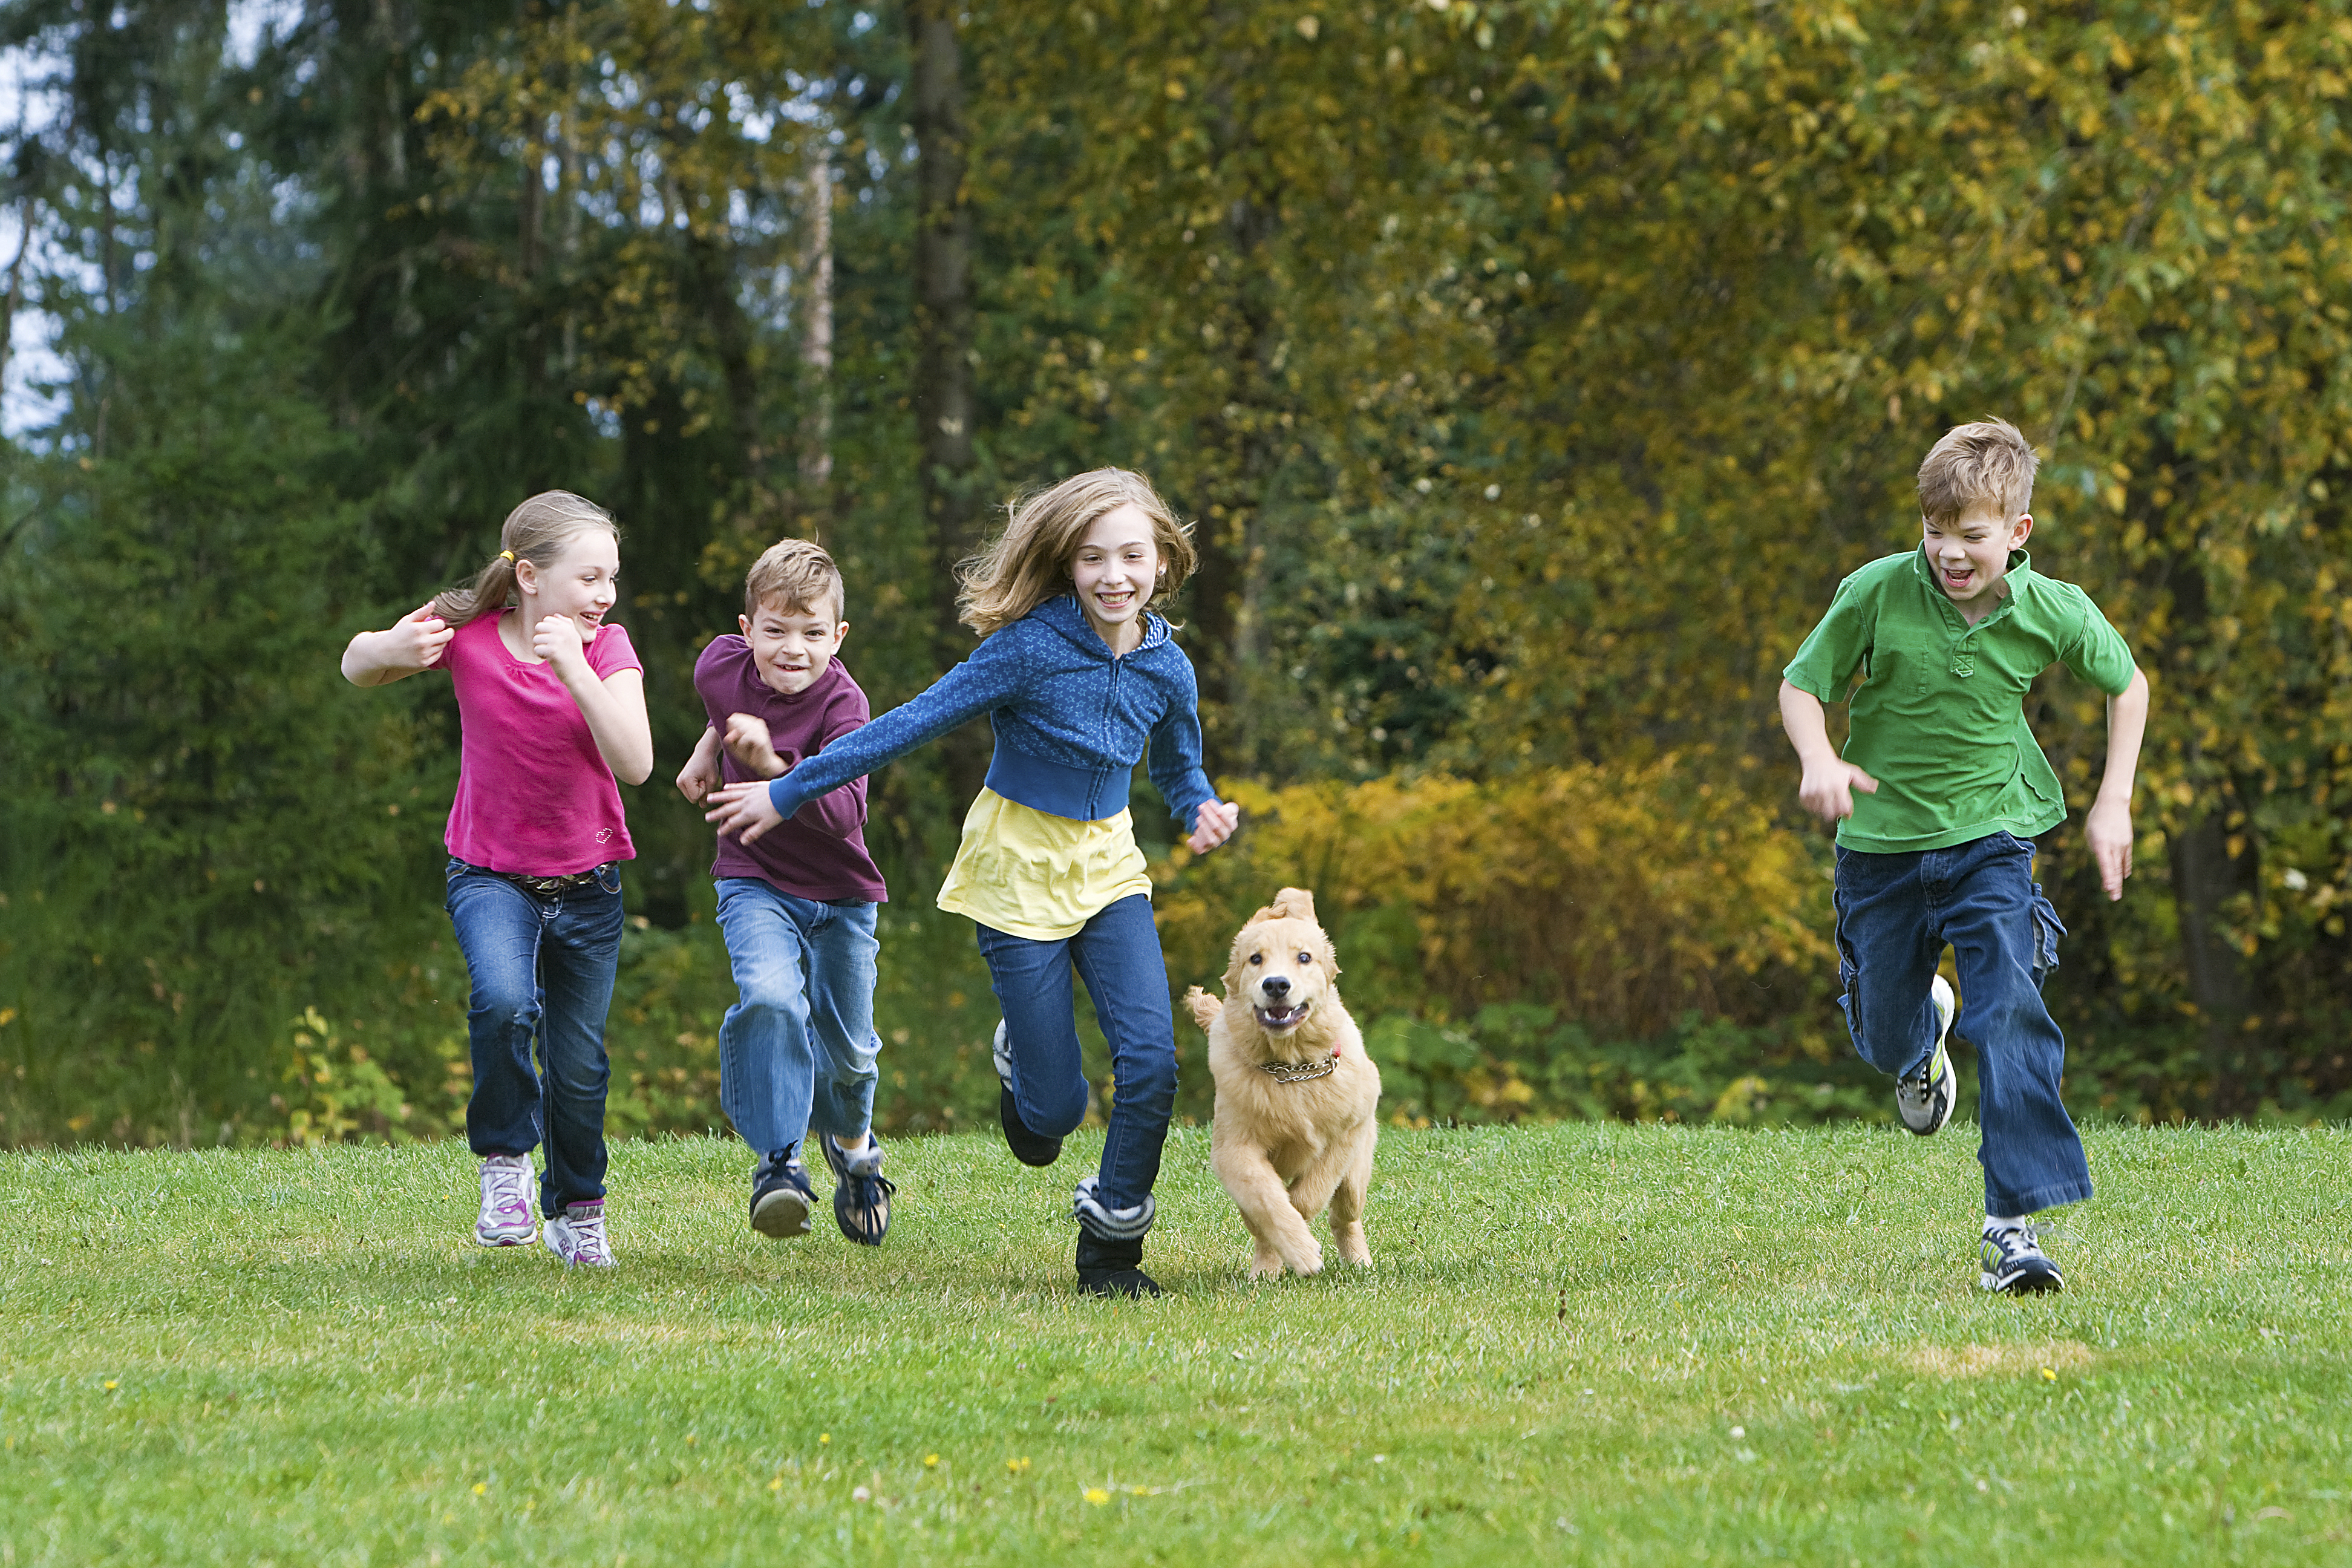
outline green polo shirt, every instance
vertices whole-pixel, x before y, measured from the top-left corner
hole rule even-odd
[[[1879,781],[1876,795],[1853,791],[1854,812],[1837,829],[1837,842],[1853,850],[1885,853],[1940,848],[2006,831],[2026,839],[2059,825],[2067,815],[2060,782],[2028,726],[2021,705],[2036,676],[2060,663],[2111,696],[2124,692],[2136,673],[2129,648],[2084,590],[2033,574],[2027,552],[2012,552],[2002,602],[1971,627],[1936,581],[1922,548],[1870,563],[1843,581],[1832,606],[1782,673],[1790,683],[1829,704],[1851,699],[1849,738],[1842,755]]]

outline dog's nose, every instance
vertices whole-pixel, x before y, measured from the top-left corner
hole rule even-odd
[[[1270,1002],[1277,1002],[1286,997],[1291,990],[1291,982],[1288,978],[1277,975],[1265,977],[1260,984],[1261,994]]]

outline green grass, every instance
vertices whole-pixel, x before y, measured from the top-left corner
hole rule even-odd
[[[0,1562],[1129,1563],[1864,1562],[2343,1563],[2352,1552],[2346,1131],[2097,1130],[2089,1139],[2101,1198],[2067,1218],[2063,1297],[1987,1300],[1975,1290],[1973,1130],[1927,1142],[1863,1127],[1783,1133],[1575,1125],[1387,1135],[1371,1197],[1370,1273],[1251,1285],[1242,1226],[1207,1172],[1203,1132],[1172,1138],[1149,1259],[1171,1296],[1129,1305],[1072,1294],[1067,1187],[1095,1147],[1082,1136],[1055,1172],[1030,1173],[976,1136],[897,1142],[897,1228],[878,1253],[821,1234],[775,1245],[744,1227],[744,1152],[714,1139],[617,1144],[612,1176],[617,1272],[565,1274],[542,1248],[490,1253],[470,1244],[474,1165],[458,1144],[290,1153],[34,1153],[0,1156]]]

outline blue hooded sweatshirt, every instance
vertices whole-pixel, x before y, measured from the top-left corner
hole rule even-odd
[[[1148,773],[1182,831],[1191,832],[1198,807],[1216,798],[1202,767],[1195,673],[1161,616],[1146,610],[1143,639],[1136,648],[1116,658],[1071,595],[1066,593],[985,638],[972,654],[915,699],[836,740],[768,786],[774,807],[788,819],[807,803],[898,758],[983,712],[989,714],[995,742],[986,785],[1003,797],[1046,814],[1077,821],[1100,821],[1126,808],[1132,768],[1148,754]]]

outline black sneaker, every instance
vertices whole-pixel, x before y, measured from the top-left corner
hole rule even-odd
[[[843,1235],[851,1241],[868,1246],[880,1246],[889,1226],[889,1198],[896,1194],[895,1185],[880,1174],[884,1157],[877,1141],[868,1132],[866,1148],[855,1155],[844,1152],[830,1135],[819,1134],[820,1150],[837,1181],[833,1202],[836,1219]]]
[[[1012,1062],[1005,1023],[1000,1020],[992,1042],[992,1059],[1001,1084],[1000,1118],[1006,1144],[1016,1159],[1033,1167],[1047,1167],[1058,1161],[1063,1141],[1059,1138],[1048,1138],[1030,1131],[1020,1118],[1012,1087]]]
[[[794,1145],[772,1152],[764,1157],[755,1171],[749,1216],[753,1230],[776,1239],[808,1235],[810,1215],[814,1205],[813,1186]]]
[[[1895,1093],[1899,1118],[1915,1135],[1928,1136],[1939,1131],[1949,1121],[1956,1100],[1956,1079],[1946,1042],[1956,1013],[1956,1001],[1948,984],[1938,974],[1931,982],[1931,999],[1939,1021],[1935,1045],[1926,1062],[1916,1074],[1898,1078]]]
[[[2034,1226],[2027,1225],[1987,1230],[1982,1237],[1980,1287],[1989,1291],[2020,1295],[2063,1289],[2063,1279],[2056,1265],[2042,1251]]]
[[[1092,1296],[1129,1298],[1157,1297],[1165,1293],[1141,1268],[1142,1244],[1139,1237],[1123,1240],[1106,1240],[1082,1229],[1076,1241],[1076,1262],[1080,1293]]]

